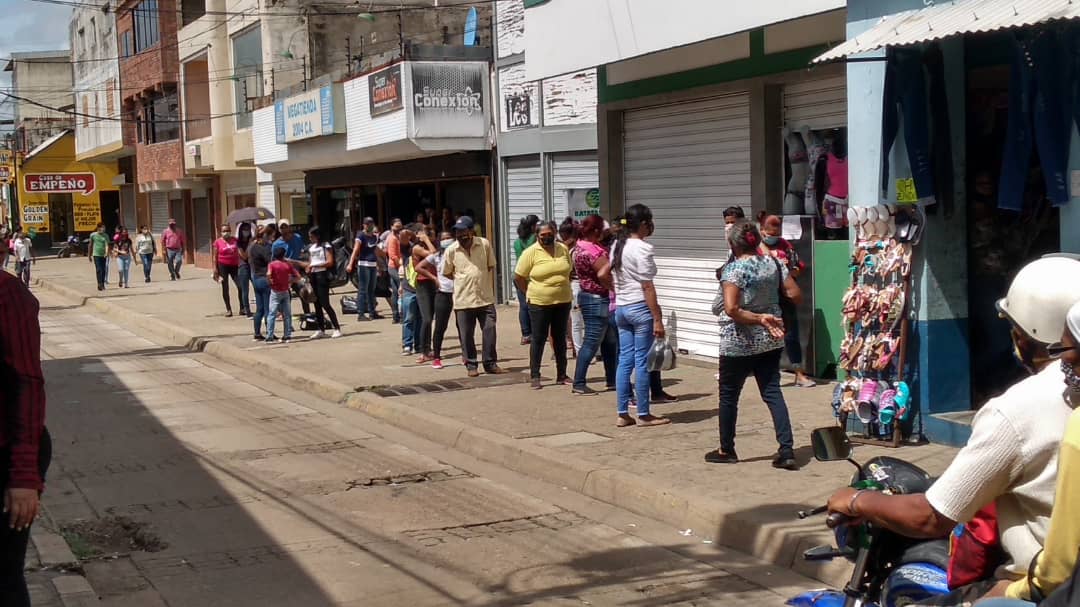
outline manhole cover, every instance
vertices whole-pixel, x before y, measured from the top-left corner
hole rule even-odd
[[[521,439],[521,440],[542,446],[549,447],[560,447],[574,445],[604,442],[612,439],[602,435],[584,431],[573,432],[541,436],[531,437]]]

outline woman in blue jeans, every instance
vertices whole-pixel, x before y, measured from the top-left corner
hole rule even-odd
[[[734,258],[721,269],[721,287],[712,306],[713,313],[719,317],[719,406],[720,448],[705,454],[705,462],[734,464],[739,461],[735,449],[735,433],[739,397],[747,376],[754,375],[761,396],[771,413],[779,449],[772,463],[774,467],[793,470],[798,468],[794,455],[793,439],[788,410],[780,386],[780,361],[785,333],[780,304],[780,290],[797,305],[801,300],[801,291],[783,264],[770,255],[762,254],[759,248],[763,238],[755,225],[741,222],[730,229],[728,240]]]
[[[600,352],[604,367],[606,388],[611,390],[616,388],[616,375],[619,348],[617,327],[612,329],[610,322],[610,291],[612,286],[609,268],[609,250],[601,244],[605,234],[605,221],[598,215],[592,215],[582,220],[574,263],[580,286],[578,304],[584,323],[584,337],[578,353],[572,391],[576,395],[596,395],[596,391],[588,387],[586,381],[589,368],[596,354]],[[600,278],[602,272],[605,278]]]
[[[267,274],[269,264],[271,260],[271,247],[267,243],[266,234],[274,226],[270,225],[263,228],[259,228],[255,237],[248,247],[247,256],[251,271],[256,303],[256,310],[253,320],[253,340],[258,341],[264,341],[263,329],[268,312],[270,292],[270,285]]]
[[[616,296],[616,324],[619,330],[619,358],[616,379],[618,413],[617,427],[636,425],[651,427],[670,423],[670,419],[654,416],[650,412],[650,380],[647,365],[648,354],[655,338],[664,338],[665,330],[653,280],[657,273],[652,246],[644,240],[654,232],[652,212],[646,205],[636,204],[629,207],[621,222],[622,226],[610,258],[608,270],[598,275],[602,278],[611,275]],[[636,373],[637,420],[628,411],[631,399],[631,377]]]

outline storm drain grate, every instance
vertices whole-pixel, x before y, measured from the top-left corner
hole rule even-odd
[[[387,486],[393,486],[431,482],[440,482],[463,478],[474,478],[473,474],[454,468],[447,468],[440,470],[393,476],[385,476],[354,480],[349,482],[345,490],[360,489]]]
[[[527,378],[524,373],[511,373],[500,375],[482,375],[476,378],[472,378],[467,381],[446,380],[407,385],[356,387],[357,391],[364,392],[371,392],[379,396],[388,398],[421,394],[478,389],[523,384]]]

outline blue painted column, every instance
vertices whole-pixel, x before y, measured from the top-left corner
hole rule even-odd
[[[965,107],[963,40],[958,38],[943,41],[953,154],[955,211],[947,221],[942,210],[929,216],[921,243],[915,249],[912,292],[915,318],[910,330],[907,365],[923,431],[932,441],[953,444],[965,443],[969,432],[965,426],[934,417],[938,413],[970,411],[970,359],[968,336],[967,266],[965,168]],[[851,201],[854,206],[871,206],[881,202],[881,127],[885,62],[848,63],[848,113]],[[848,0],[848,37],[852,38],[877,23],[881,16],[924,7],[922,0]],[[911,176],[901,133],[890,157],[890,180]],[[887,201],[895,200],[895,184],[889,184]]]
[[[1073,196],[1069,204],[1060,209],[1060,242],[1062,252],[1080,253],[1080,197]],[[1074,122],[1070,122],[1072,132],[1069,164],[1070,172],[1080,171],[1080,137]]]

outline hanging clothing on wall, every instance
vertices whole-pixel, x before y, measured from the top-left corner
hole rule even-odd
[[[819,164],[825,160],[826,145],[823,138],[808,126],[803,126],[802,135],[807,147],[809,169],[805,186],[804,202],[807,215],[819,215],[822,208],[821,204],[825,193],[824,187],[819,188]]]
[[[925,51],[923,58],[929,77],[929,99],[931,126],[931,151],[936,199],[943,209],[944,218],[950,219],[954,212],[954,181],[952,143],[944,67],[944,58],[940,45],[934,44]],[[928,207],[928,212],[933,213],[937,209],[936,205]]]
[[[882,125],[883,146],[881,158],[883,198],[887,197],[889,185],[889,166],[890,154],[897,138],[902,116],[904,139],[917,197],[922,204],[933,204],[935,200],[935,184],[930,148],[926,88],[921,51],[904,48],[889,48],[887,58],[883,96],[884,102]]]
[[[848,167],[846,155],[842,157],[830,150],[826,154],[826,170],[828,189],[824,199],[826,227],[834,229],[846,227],[849,189],[848,182]],[[843,145],[836,145],[838,153]]]
[[[807,178],[810,172],[806,147],[802,137],[799,133],[785,126],[783,132],[787,146],[787,152],[792,174],[787,185],[787,191],[784,202],[783,211],[785,215],[798,215],[803,213],[805,209],[804,197]]]

